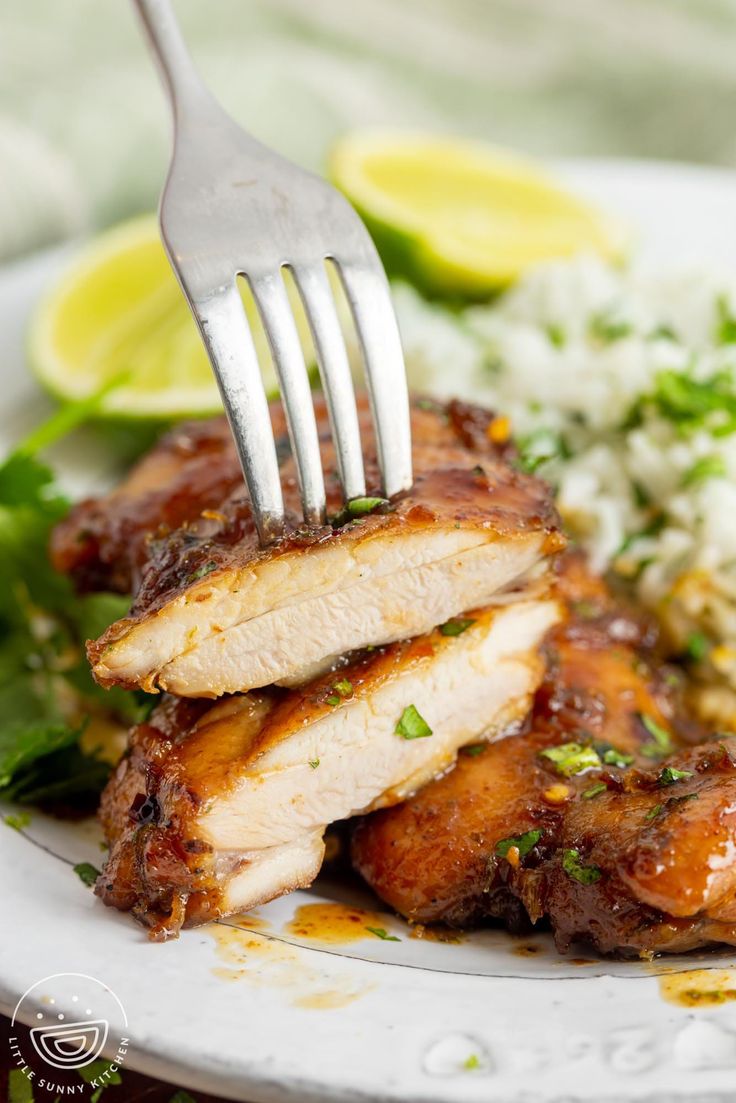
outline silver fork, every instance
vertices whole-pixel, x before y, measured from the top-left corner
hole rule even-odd
[[[408,395],[401,344],[386,277],[371,238],[352,206],[333,187],[266,148],[232,121],[205,86],[192,64],[169,0],[133,0],[144,23],[171,99],[174,122],[174,147],[160,206],[160,226],[165,249],[201,332],[216,377],[240,457],[261,542],[269,543],[283,531],[284,509],[275,444],[257,355],[236,282],[239,275],[246,276],[265,329],[276,370],[299,482],[304,521],[313,525],[325,520],[325,490],[316,422],[305,362],[281,270],[291,271],[308,319],[326,399],[342,490],[346,502],[366,494],[359,425],[346,347],[325,263],[334,263],[346,293],[360,345],[375,430],[383,494],[388,498],[412,485],[412,472]]]

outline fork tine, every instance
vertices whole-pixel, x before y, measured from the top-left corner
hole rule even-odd
[[[364,360],[366,381],[373,415],[384,494],[388,497],[411,487],[413,481],[408,390],[400,337],[387,281],[376,255],[375,264],[369,256],[366,261],[341,263],[339,257],[334,258],[348,298]]]
[[[303,303],[315,346],[322,384],[327,403],[332,435],[335,446],[339,473],[345,499],[349,500],[366,495],[366,488],[360,434],[353,383],[344,339],[333,295],[324,265],[292,267],[292,271]]]
[[[237,447],[252,505],[255,520],[262,545],[271,542],[283,532],[284,510],[277,456],[270,417],[261,374],[252,337],[238,289],[234,283],[206,300],[190,302],[210,358]]]
[[[325,490],[316,420],[305,362],[295,322],[282,277],[280,272],[249,280],[253,295],[259,310],[271,350],[279,381],[292,450],[295,458],[305,521],[309,524],[322,524],[325,518]]]

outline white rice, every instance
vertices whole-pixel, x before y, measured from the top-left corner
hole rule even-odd
[[[486,403],[510,417],[514,433],[527,454],[555,454],[537,470],[557,486],[559,507],[569,530],[586,546],[597,569],[611,568],[634,582],[641,600],[661,615],[675,649],[695,653],[736,684],[736,319],[736,282],[701,273],[647,275],[632,267],[621,271],[587,257],[539,267],[494,303],[454,313],[424,300],[411,288],[398,284],[395,291],[412,387],[442,396],[457,395]],[[684,386],[686,416],[692,384],[707,383],[719,372],[721,397],[704,417],[676,416],[653,397],[671,380],[664,372],[676,372],[675,384]],[[716,395],[708,385],[693,401]]]

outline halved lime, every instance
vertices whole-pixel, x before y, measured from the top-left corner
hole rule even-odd
[[[100,403],[100,415],[128,419],[151,420],[207,415],[221,410],[220,397],[201,338],[161,245],[155,215],[146,215],[120,224],[96,237],[75,258],[37,308],[29,329],[29,354],[31,365],[43,385],[62,401],[78,401],[98,392],[107,382],[122,377],[125,381],[111,390]],[[244,286],[243,298],[268,393],[277,387],[267,342],[253,301]],[[297,320],[308,360],[312,356],[305,319],[296,304]]]
[[[432,293],[454,296],[482,297],[512,283],[531,265],[591,250],[609,259],[620,259],[625,241],[620,227],[576,196],[566,191],[535,161],[478,142],[424,134],[366,130],[348,134],[334,145],[328,161],[330,176],[361,213],[375,239],[390,273],[403,275]]]

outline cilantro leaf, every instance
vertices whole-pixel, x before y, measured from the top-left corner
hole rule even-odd
[[[541,750],[540,756],[548,759],[554,764],[558,773],[565,777],[571,777],[592,768],[600,767],[601,763],[600,757],[592,745],[571,742]]]
[[[99,876],[99,870],[91,864],[86,862],[75,864],[73,870],[87,887],[92,887]]]
[[[455,637],[460,635],[477,622],[473,619],[469,618],[453,618],[440,625],[439,631],[442,635],[448,637]]]
[[[578,849],[567,849],[563,851],[562,866],[564,871],[573,879],[584,885],[589,885],[598,881],[602,875],[602,871],[597,867],[593,865],[587,866],[583,866]]]
[[[498,841],[495,847],[496,854],[505,859],[512,847],[516,849],[521,859],[525,858],[541,839],[544,833],[542,829],[533,829],[519,836],[506,838]]]
[[[431,736],[433,734],[431,728],[419,713],[415,706],[411,704],[404,709],[395,728],[395,734],[400,735],[403,739],[409,740]]]
[[[366,930],[381,940],[386,941],[401,941],[401,939],[394,935],[390,935],[385,928],[366,926]]]
[[[677,769],[668,765],[662,769],[659,774],[657,780],[658,784],[663,787],[671,785],[681,780],[685,780],[693,776],[691,771]]]

